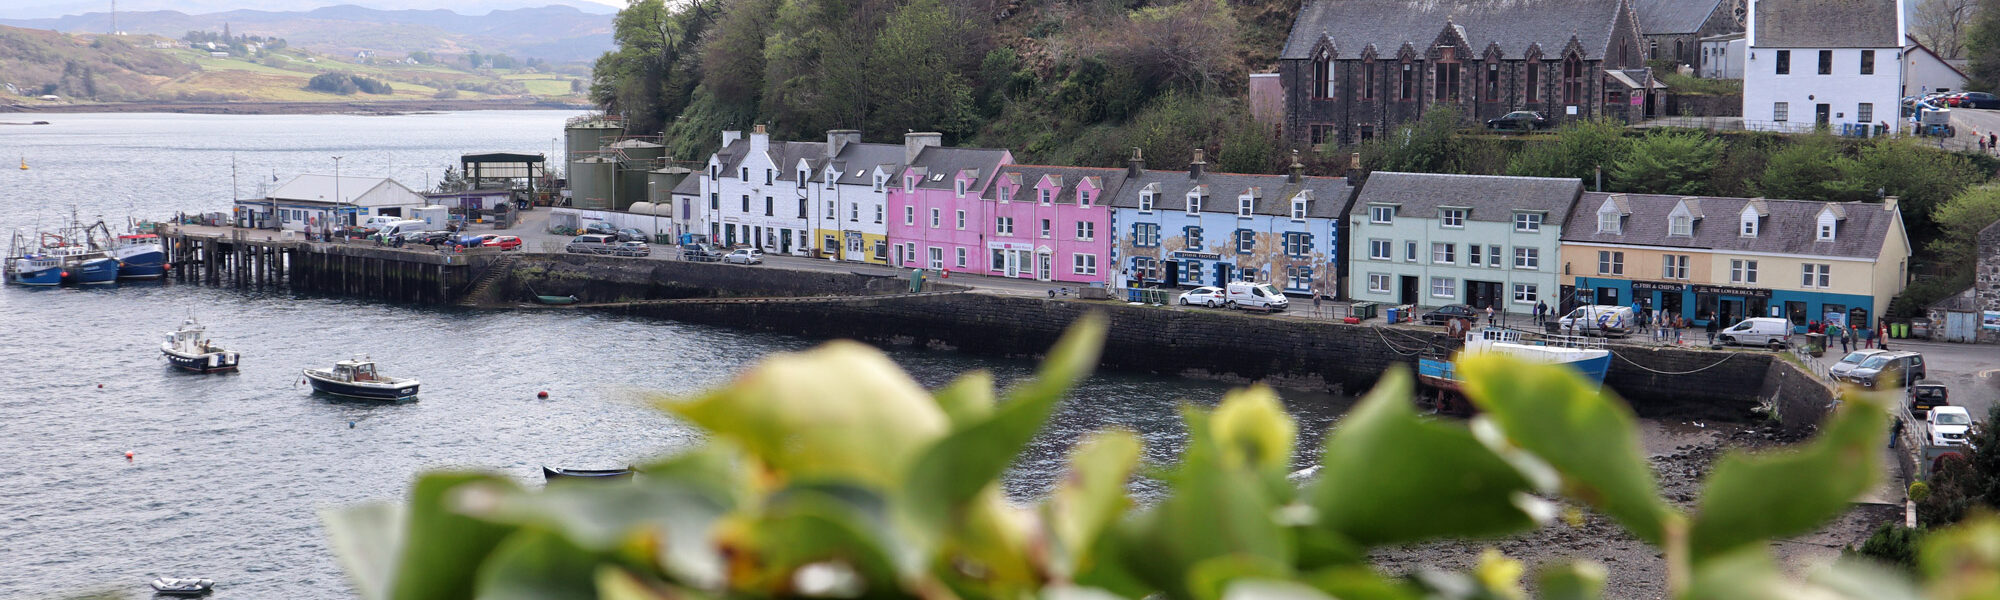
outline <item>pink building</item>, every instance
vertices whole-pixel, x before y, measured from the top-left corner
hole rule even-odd
[[[1003,149],[949,148],[940,146],[940,133],[914,133],[905,135],[906,160],[899,174],[890,181],[887,202],[891,216],[887,231],[892,265],[964,272],[986,272],[987,264],[986,241],[994,225],[980,199],[991,185],[1000,166],[1011,161],[1011,152]]]
[[[1112,283],[1116,267],[1111,255],[1113,233],[1109,200],[1127,174],[1123,169],[1089,168],[1024,165],[1002,165],[997,181],[981,200],[993,220],[985,243],[987,275],[1078,283]]]

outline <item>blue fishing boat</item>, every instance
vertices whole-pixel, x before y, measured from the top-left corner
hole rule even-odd
[[[83,285],[111,283],[118,279],[119,267],[118,261],[102,251],[79,246],[66,246],[48,249],[49,253],[61,261],[61,282],[70,285]]]
[[[4,278],[7,283],[32,286],[55,286],[61,284],[62,268],[61,260],[43,253],[27,238],[23,232],[17,231],[12,238],[7,256],[0,264],[0,270],[4,270]]]
[[[205,328],[190,316],[178,330],[168,335],[162,345],[162,353],[171,366],[191,372],[205,373],[236,371],[240,355],[213,344],[205,335]]]
[[[1450,359],[1420,358],[1418,364],[1418,382],[1434,391],[1441,411],[1463,412],[1464,407],[1459,397],[1461,381],[1455,370],[1455,360],[1465,357],[1491,353],[1507,355],[1531,363],[1562,365],[1571,368],[1594,388],[1601,386],[1610,365],[1611,355],[1601,338],[1579,336],[1541,335],[1532,339],[1524,338],[1521,331],[1490,327],[1468,334],[1461,349]]]
[[[166,255],[158,236],[153,234],[132,234],[118,236],[110,251],[110,256],[119,262],[117,278],[124,279],[156,279],[164,276],[166,272]]]

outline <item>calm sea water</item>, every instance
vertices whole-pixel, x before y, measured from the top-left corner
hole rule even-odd
[[[154,576],[201,576],[219,580],[217,598],[349,598],[352,592],[328,550],[316,511],[363,500],[401,498],[417,472],[442,468],[483,469],[538,483],[540,464],[601,468],[672,453],[698,442],[701,434],[642,405],[648,392],[686,394],[713,387],[768,353],[807,349],[818,340],[589,313],[440,310],[273,292],[247,292],[168,282],[85,289],[0,289],[0,520],[0,598],[56,597],[102,589],[131,598],[151,597],[143,585]],[[53,225],[71,211],[112,221],[229,208],[232,153],[244,196],[255,196],[255,184],[304,172],[332,172],[331,155],[343,155],[342,174],[391,175],[417,188],[467,151],[545,152],[569,112],[521,111],[390,116],[47,115],[50,126],[0,126],[0,153],[25,155],[31,170],[0,169],[0,229]],[[1212,405],[1227,389],[1210,383],[1108,374],[1082,385],[1009,476],[1008,492],[1031,499],[1049,487],[1069,446],[1087,432],[1116,427],[1142,432],[1149,462],[1170,463],[1184,442],[1176,408],[1182,402]],[[418,376],[426,383],[421,401],[401,404],[356,403],[315,396],[299,383],[299,370],[366,353],[392,374]],[[190,313],[202,318],[217,341],[244,354],[242,373],[202,376],[171,372],[158,357],[158,340]],[[1033,364],[914,350],[891,350],[892,357],[924,384],[935,386],[968,369],[991,369],[1004,383],[1029,375]],[[1288,393],[1287,402],[1312,448],[1346,404],[1345,399]]]

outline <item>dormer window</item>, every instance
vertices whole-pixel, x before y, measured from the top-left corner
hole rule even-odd
[[[1202,198],[1198,191],[1191,191],[1187,196],[1187,200],[1186,213],[1191,215],[1198,214],[1201,210],[1201,204]]]
[[[1819,216],[1817,220],[1817,232],[1816,241],[1834,241],[1836,236],[1837,228],[1837,217],[1829,211],[1823,211]]]
[[[1670,227],[1669,236],[1691,237],[1692,233],[1692,218],[1686,215],[1675,215],[1670,218]]]
[[[1011,193],[1013,188],[1005,186],[998,186],[999,189],[998,194],[998,198],[1001,203],[1006,203],[1011,201]]]
[[[1464,224],[1467,212],[1465,209],[1441,209],[1440,214],[1440,226],[1447,228],[1453,228],[1460,229],[1464,228]]]
[[[765,185],[771,185],[774,180],[774,170],[770,169],[766,169]]]
[[[1391,206],[1370,206],[1370,222],[1374,224],[1391,224],[1395,213],[1395,207]]]
[[[1246,195],[1239,197],[1238,217],[1249,218],[1252,214],[1254,199]]]
[[[1622,232],[1622,215],[1615,207],[1608,204],[1604,209],[1599,211],[1597,233],[1603,233],[1618,234]]]
[[[873,182],[873,188],[875,192],[883,192],[886,184],[886,177],[877,176]]]
[[[1151,191],[1145,191],[1140,194],[1139,203],[1139,211],[1149,213],[1153,210],[1155,203],[1155,194]]]
[[[904,191],[908,193],[912,192],[914,188],[915,178],[906,176],[904,183]]]
[[[1092,200],[1090,192],[1079,189],[1078,192],[1078,203],[1080,208],[1090,208]]]
[[[1307,208],[1307,200],[1302,196],[1293,198],[1291,209],[1291,218],[1295,221],[1302,221],[1306,218]]]
[[[747,183],[749,181],[748,176],[748,172],[747,167],[739,167],[739,179]]]
[[[1046,188],[1038,188],[1039,196],[1039,202],[1043,205],[1050,205],[1052,202],[1052,191]]]
[[[964,179],[955,180],[955,193],[957,197],[964,197],[966,190],[966,183]]]
[[[809,172],[802,170],[798,172],[796,187],[801,189],[806,188],[809,177]]]
[[[1747,211],[1741,217],[1740,236],[1745,237],[1757,237],[1759,227],[1758,218],[1755,212]]]

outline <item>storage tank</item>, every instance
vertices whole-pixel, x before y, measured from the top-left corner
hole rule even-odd
[[[684,167],[670,167],[663,169],[657,169],[648,173],[649,201],[664,207],[672,203],[671,193],[673,189],[681,184],[693,171]]]
[[[600,157],[588,157],[571,162],[570,183],[572,194],[571,206],[578,208],[601,210],[612,209],[617,199],[617,160]]]
[[[620,159],[619,172],[618,209],[623,210],[633,202],[648,200],[647,181],[647,172],[656,167],[660,159],[664,157],[664,147],[658,144],[636,139],[628,139],[609,144],[605,149]]]
[[[614,210],[627,210],[632,203],[647,200],[647,171],[627,169],[620,167],[616,173],[617,187]]]
[[[588,119],[570,123],[565,128],[567,158],[573,161],[602,149],[604,145],[624,135],[624,127],[614,122],[601,119]]]
[[[625,211],[635,214],[646,215],[652,215],[654,210],[655,205],[649,202],[641,202],[632,203]]]

